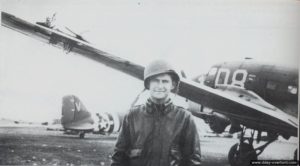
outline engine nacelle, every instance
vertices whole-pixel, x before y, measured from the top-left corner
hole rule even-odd
[[[210,116],[208,116],[206,121],[209,125],[210,129],[214,132],[219,134],[220,133],[224,132],[225,128],[230,124],[230,120],[225,116],[221,114],[214,112],[212,112]]]
[[[210,129],[214,132],[216,133],[220,133],[224,132],[225,128],[231,123],[230,121],[225,115],[218,113],[207,107],[204,107],[200,105],[197,103],[190,101],[188,101],[188,109],[193,115],[202,119],[206,122],[205,123],[209,124]]]

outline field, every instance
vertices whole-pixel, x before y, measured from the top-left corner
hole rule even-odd
[[[85,139],[79,139],[78,136],[63,135],[61,131],[47,131],[45,127],[0,127],[0,165],[79,165],[99,165],[103,166],[110,165],[110,161],[117,135],[104,136],[98,135],[87,134]],[[228,166],[227,154],[231,146],[239,140],[232,138],[208,137],[201,137],[201,146],[203,165],[206,166]],[[298,147],[296,141],[276,141],[276,142],[267,147],[263,154],[259,156],[259,159],[275,159],[277,160],[282,159],[289,160],[293,159],[294,150]]]

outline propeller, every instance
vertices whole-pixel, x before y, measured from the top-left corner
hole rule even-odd
[[[78,39],[86,42],[89,43],[89,42],[80,35],[76,33],[67,27],[65,27],[68,31],[75,35],[75,39],[76,37]],[[86,31],[85,30],[85,32],[86,32]]]

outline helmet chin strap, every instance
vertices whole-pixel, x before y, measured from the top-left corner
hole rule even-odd
[[[179,87],[180,81],[178,81],[175,87],[173,87],[175,88],[170,91],[173,92],[175,94],[175,98],[176,97],[179,91]]]
[[[163,99],[164,100],[158,101],[158,100],[151,97],[150,98],[152,102],[159,105],[159,104],[163,104],[169,100],[170,96],[167,97]]]
[[[141,94],[147,90],[148,89],[144,88],[143,89],[136,97],[132,103],[131,106],[132,107],[135,105],[140,97]],[[180,82],[179,81],[172,91],[175,95],[176,98],[177,95],[179,90],[179,86]],[[163,103],[169,99],[171,97],[169,96],[168,96]],[[156,101],[153,101],[152,97],[151,99],[154,103]]]
[[[171,92],[175,94],[174,97],[178,96],[176,95],[178,94],[180,81],[178,81],[174,87],[171,91]],[[150,96],[151,101],[152,101],[157,104],[162,104],[166,102],[167,101],[169,101],[167,100],[171,98],[169,93],[168,97],[167,97],[163,100],[165,101],[159,102],[155,99],[151,97]],[[146,90],[145,88],[144,91]]]

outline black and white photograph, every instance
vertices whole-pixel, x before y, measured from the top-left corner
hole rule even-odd
[[[77,165],[122,166],[220,166],[299,165],[299,119],[298,106],[300,35],[300,0],[294,0],[160,0],[156,1],[124,0],[0,0],[1,17],[0,48],[0,165],[60,165],[73,166]]]

